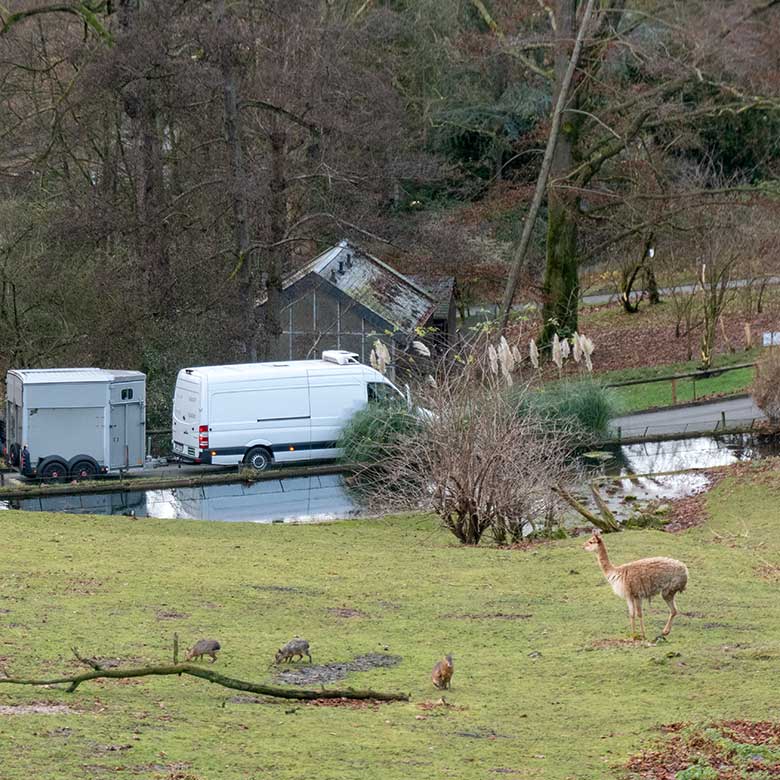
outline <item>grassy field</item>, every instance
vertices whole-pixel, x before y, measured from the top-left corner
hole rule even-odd
[[[692,379],[677,380],[676,387],[677,404],[715,395],[730,394],[748,391],[754,376],[753,367],[726,372],[706,379],[697,379],[695,383],[695,399]],[[613,388],[611,392],[616,401],[620,413],[628,413],[655,407],[672,405],[671,383],[667,381]],[[698,370],[700,366],[698,361],[690,361],[663,365],[603,372],[596,375],[599,382],[610,383],[687,373]],[[754,362],[760,353],[759,349],[748,352],[715,356],[714,368],[736,365]]]
[[[125,777],[195,780],[348,778],[536,778],[584,780],[618,776],[628,756],[657,739],[661,723],[729,718],[780,719],[780,705],[772,682],[780,657],[780,618],[774,567],[780,565],[777,507],[780,474],[757,472],[722,482],[708,498],[709,525],[677,536],[649,531],[624,532],[607,540],[614,562],[651,554],[668,554],[685,560],[691,572],[690,590],[679,599],[682,615],[666,645],[620,645],[628,627],[624,604],[612,594],[580,538],[526,551],[459,547],[427,517],[412,516],[301,527],[0,512],[4,543],[0,564],[0,665],[13,675],[56,675],[78,669],[70,650],[137,663],[168,660],[174,630],[186,641],[215,636],[224,648],[215,669],[241,679],[272,681],[272,653],[296,632],[310,640],[314,663],[345,662],[363,653],[386,652],[403,657],[398,666],[351,674],[342,685],[411,692],[412,702],[357,709],[268,700],[252,703],[235,699],[235,692],[187,677],[84,683],[76,693],[0,685],[0,776],[2,780]],[[420,707],[441,697],[428,680],[433,662],[447,651],[454,653],[456,670],[446,707]],[[651,638],[661,630],[665,616],[659,599],[646,618]],[[71,713],[25,714],[15,706],[68,705]]]
[[[678,380],[676,384],[676,403],[684,403],[712,396],[747,392],[752,384],[754,373],[754,368],[746,368],[727,372],[707,379],[697,379],[694,384],[692,379]],[[628,413],[653,408],[673,405],[671,382],[657,382],[650,384],[633,385],[625,387],[613,388],[612,392],[621,413]]]

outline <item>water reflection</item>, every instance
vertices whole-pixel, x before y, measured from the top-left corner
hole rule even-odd
[[[780,454],[780,441],[775,437],[761,437],[744,434],[733,434],[724,436],[624,445],[610,449],[613,459],[605,463],[601,469],[591,471],[591,477],[601,473],[622,479],[605,481],[603,488],[608,505],[620,520],[630,515],[638,505],[648,501],[664,501],[694,495],[709,487],[709,479],[704,473],[696,472],[670,474],[665,472],[696,468],[705,469]]]
[[[81,494],[0,502],[0,508],[85,514],[120,515],[263,523],[291,521],[305,522],[352,517],[365,513],[360,503],[360,492],[353,487],[348,489],[341,474],[281,478],[248,484],[240,483],[119,493]],[[780,444],[777,438],[742,435],[725,436],[628,445],[611,448],[612,459],[601,466],[587,469],[589,478],[602,474],[621,478],[604,483],[603,491],[610,506],[620,518],[628,516],[637,502],[649,500],[667,500],[694,494],[707,487],[707,477],[701,473],[667,474],[662,473],[695,467],[712,467],[779,454]]]
[[[776,437],[759,437],[742,434],[736,434],[718,437],[706,437],[691,439],[625,445],[612,449],[615,459],[607,464],[607,473],[615,475],[623,473],[641,474],[674,471],[690,468],[706,468],[726,465],[743,460],[751,460],[778,454],[779,450]]]
[[[121,493],[81,494],[0,502],[0,509],[14,509],[85,514],[121,515],[229,521],[245,521],[263,523],[286,521],[315,521],[356,516],[361,511],[345,488],[341,474],[268,480],[251,484],[238,483]]]

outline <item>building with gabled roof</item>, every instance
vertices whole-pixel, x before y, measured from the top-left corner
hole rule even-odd
[[[394,361],[398,350],[405,351],[431,324],[437,311],[449,310],[449,303],[443,304],[441,290],[433,291],[417,281],[400,273],[384,262],[343,239],[338,244],[319,255],[283,281],[281,297],[281,320],[282,334],[273,353],[275,359],[305,359],[315,357],[325,349],[343,349],[359,354],[361,362],[367,363],[374,341],[378,339],[386,344]],[[448,289],[451,298],[454,289],[451,284]]]

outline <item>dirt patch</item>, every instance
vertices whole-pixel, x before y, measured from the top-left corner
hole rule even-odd
[[[504,613],[498,612],[496,613],[478,613],[450,614],[441,617],[452,619],[473,620],[527,620],[534,616],[529,613]]]
[[[238,704],[267,704],[271,701],[265,697],[243,694],[238,694],[227,699],[227,703]]]
[[[464,711],[466,707],[454,705],[445,701],[443,697],[435,701],[427,700],[417,704],[418,708],[424,711],[435,711],[439,710],[454,711]]]
[[[97,664],[104,669],[112,669],[122,667],[133,667],[143,665],[147,661],[138,657],[127,657],[123,658],[115,657],[90,657],[90,661]],[[71,668],[84,668],[84,664],[77,659],[70,659],[67,665]]]
[[[19,705],[0,705],[0,715],[12,716],[19,715],[49,714],[56,715],[60,715],[81,714],[78,710],[72,708],[66,705],[44,702]]]
[[[549,539],[536,539],[532,540],[527,540],[507,545],[500,546],[499,549],[503,549],[521,551],[533,551],[541,547],[551,546],[554,543]]]
[[[187,613],[183,613],[173,610],[158,610],[156,613],[156,617],[158,620],[181,619],[185,619],[191,616]]]
[[[64,592],[71,595],[95,595],[103,585],[102,581],[92,578],[71,578],[66,581]]]
[[[334,707],[362,710],[363,709],[378,709],[381,704],[388,703],[377,700],[369,699],[361,700],[342,698],[326,698],[307,701],[307,706]]]
[[[134,745],[130,744],[92,744],[92,750],[97,753],[105,753],[120,752],[132,749]]]
[[[368,617],[368,614],[360,610],[346,607],[336,607],[332,608],[328,608],[326,611],[337,617],[344,618],[363,618]]]
[[[472,732],[453,732],[454,736],[475,739],[485,739],[489,740],[502,739],[515,739],[512,736],[498,733],[492,730],[482,730],[484,731]]]
[[[276,680],[283,683],[301,686],[307,686],[324,684],[343,679],[351,672],[358,672],[369,671],[376,668],[384,668],[396,666],[402,660],[401,656],[378,653],[371,653],[358,656],[352,661],[318,665],[308,664],[295,668],[280,670],[275,675]]]
[[[652,647],[652,643],[644,640],[634,639],[602,639],[591,642],[588,647],[595,650],[601,649],[624,648],[629,648]]]
[[[315,594],[319,592],[311,589],[297,586],[277,585],[257,585],[253,584],[248,586],[251,588],[258,591],[265,592],[291,594]]]
[[[769,563],[765,563],[756,568],[758,573],[761,578],[768,580],[772,582],[776,582],[780,580],[780,567]]]
[[[675,780],[676,774],[692,767],[701,767],[702,776],[716,776],[721,780],[740,780],[755,774],[764,777],[780,775],[780,753],[773,749],[780,743],[780,724],[772,722],[754,722],[738,720],[715,723],[703,728],[693,728],[681,723],[669,724],[660,730],[670,735],[659,744],[643,751],[629,760],[625,767],[635,776],[647,780]],[[740,745],[756,746],[756,751],[738,749]],[[709,774],[703,774],[709,768]]]

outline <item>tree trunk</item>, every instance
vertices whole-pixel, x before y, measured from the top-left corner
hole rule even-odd
[[[556,49],[555,71],[556,83],[553,115],[546,148],[532,201],[527,214],[520,239],[513,249],[512,267],[507,281],[501,306],[500,323],[502,331],[506,329],[516,289],[525,260],[533,228],[548,182],[548,177],[553,176],[553,182],[550,188],[550,199],[552,199],[555,176],[566,173],[571,165],[572,136],[576,131],[576,123],[580,121],[577,114],[561,128],[562,119],[567,99],[582,48],[584,36],[589,24],[595,0],[588,0],[572,51],[568,51],[565,40],[560,41]],[[572,36],[575,24],[576,0],[563,0],[561,15],[570,14],[567,18]],[[576,251],[576,229],[574,246]],[[477,7],[482,7],[480,2]]]
[[[135,186],[135,198],[137,226],[136,252],[138,266],[143,272],[147,295],[153,316],[160,316],[168,310],[166,304],[170,286],[170,272],[166,231],[163,219],[163,213],[165,208],[162,140],[159,126],[159,112],[156,81],[150,79],[140,79],[135,82],[135,86],[123,93],[124,111],[130,122],[130,135],[132,139],[132,180]],[[119,15],[121,32],[131,35],[140,11],[138,0],[121,0]]]
[[[637,313],[639,309],[639,302],[632,303],[631,296],[633,285],[642,266],[637,265],[630,270],[624,268],[621,275],[621,293],[620,298],[624,311],[629,314]]]
[[[271,151],[271,171],[269,184],[271,200],[269,219],[269,236],[271,245],[267,254],[264,281],[266,300],[263,310],[263,325],[259,348],[262,359],[267,360],[277,357],[274,353],[278,350],[279,339],[282,332],[280,317],[282,281],[286,255],[284,240],[287,232],[288,214],[286,193],[285,160],[286,134],[276,127],[269,135]]]
[[[219,32],[219,57],[222,79],[224,106],[224,122],[229,162],[229,182],[233,215],[234,251],[234,272],[238,277],[239,316],[241,320],[239,346],[241,354],[251,362],[257,362],[257,326],[256,322],[253,271],[249,247],[246,167],[244,163],[240,113],[238,106],[238,80],[234,58],[235,40],[226,14],[224,0],[220,0],[217,7]]]
[[[564,120],[552,159],[548,192],[548,216],[546,265],[544,281],[543,326],[540,342],[546,346],[556,333],[567,338],[577,330],[579,296],[577,223],[576,218],[580,199],[556,188],[556,184],[572,170],[575,150],[583,115],[569,113]],[[577,0],[560,0],[558,11],[558,25],[555,49],[555,86],[556,98],[565,84],[565,78],[572,56],[572,49],[577,35],[576,14]],[[567,108],[576,108],[577,102],[576,92],[566,105]]]
[[[548,221],[546,269],[543,288],[544,300],[542,313],[543,319],[543,329],[540,341],[544,346],[551,342],[555,333],[562,337],[569,337],[578,329],[578,307],[579,301],[577,224],[571,206],[552,189],[548,196]]]
[[[650,305],[656,305],[661,303],[660,292],[654,270],[651,266],[647,265],[646,264],[644,273],[645,281],[645,287]]]

